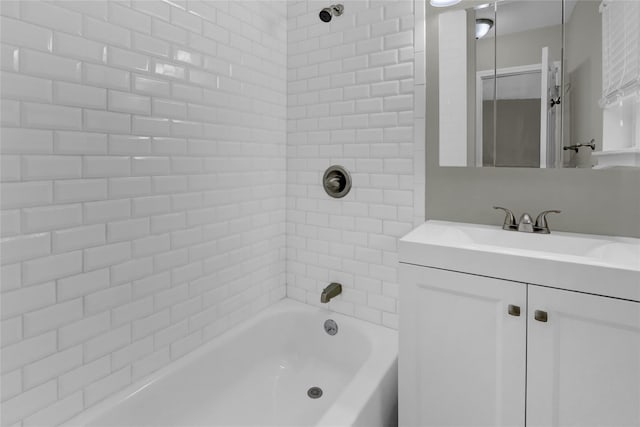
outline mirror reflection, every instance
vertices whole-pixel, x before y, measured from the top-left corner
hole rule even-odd
[[[640,165],[639,75],[640,71],[639,44],[640,2],[620,0],[505,0],[486,4],[466,2],[466,8],[430,10],[437,15],[438,35],[439,103],[439,158],[441,166],[513,167],[547,168],[551,167],[596,168]]]

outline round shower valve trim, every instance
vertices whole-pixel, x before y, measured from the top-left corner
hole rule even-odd
[[[323,187],[328,195],[334,198],[341,198],[347,195],[351,189],[352,183],[350,174],[343,166],[337,165],[333,165],[326,170],[323,177]]]

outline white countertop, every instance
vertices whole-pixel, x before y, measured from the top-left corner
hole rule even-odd
[[[569,290],[584,292],[618,298],[640,301],[640,239],[558,232],[552,232],[546,235],[502,230],[501,226],[492,226],[429,220],[400,239],[399,261],[405,263],[444,269]]]

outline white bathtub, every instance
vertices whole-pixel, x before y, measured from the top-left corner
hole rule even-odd
[[[232,426],[300,426],[305,425],[328,426],[395,426],[397,421],[397,332],[389,329],[289,300],[283,300],[172,365],[155,373],[152,377],[110,398],[70,421],[69,425],[100,426]],[[338,323],[338,334],[331,336],[325,332],[323,325],[329,317]],[[306,393],[314,385],[324,390],[321,398],[311,399]]]

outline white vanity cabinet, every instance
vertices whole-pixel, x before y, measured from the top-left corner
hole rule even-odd
[[[640,303],[415,265],[401,264],[400,323],[399,410],[400,426],[640,426]]]
[[[399,422],[402,427],[485,426],[533,427],[574,426],[640,427],[640,239],[558,233],[544,236],[504,231],[498,227],[429,221],[400,240],[399,399]]]
[[[526,286],[518,283],[423,267],[402,264],[400,270],[401,298],[399,368],[399,413],[401,426],[523,426],[525,417],[526,306]],[[520,309],[520,316],[508,315],[509,304]]]

